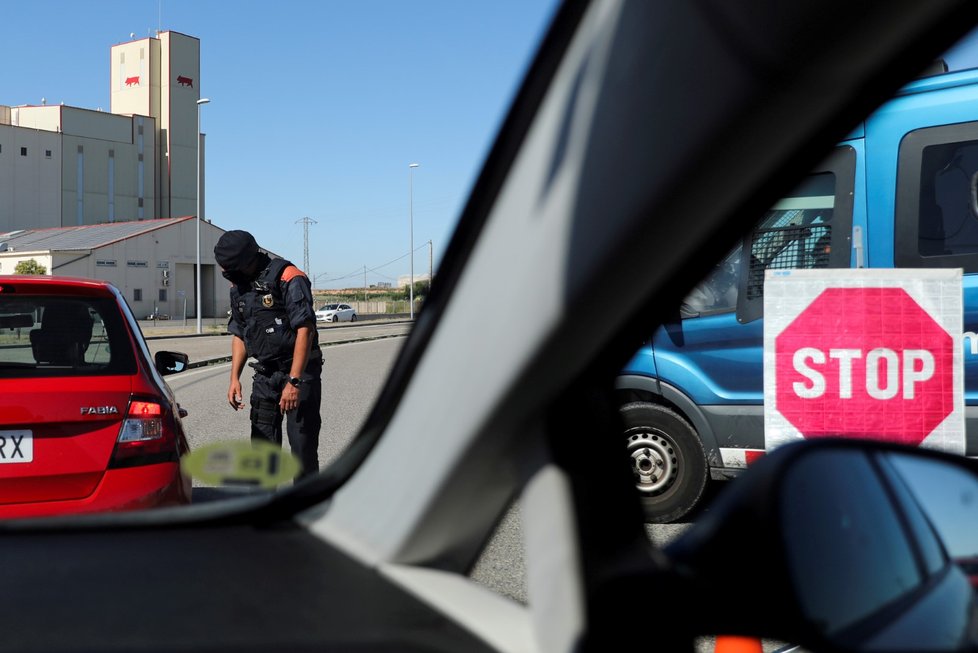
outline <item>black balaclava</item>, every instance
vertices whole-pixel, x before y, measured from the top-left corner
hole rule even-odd
[[[261,253],[253,236],[248,232],[240,230],[234,230],[223,233],[214,249],[215,258],[217,262],[223,269],[223,276],[236,285],[244,285],[253,281],[267,264],[268,256]]]

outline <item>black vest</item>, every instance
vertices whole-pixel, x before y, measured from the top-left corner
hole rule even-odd
[[[232,305],[245,322],[244,339],[248,355],[274,370],[287,371],[293,357],[296,334],[291,327],[287,307],[281,289],[280,275],[293,264],[285,259],[272,259],[266,268],[248,286],[235,286],[232,290]],[[314,330],[312,346],[309,362],[319,358],[318,335]]]

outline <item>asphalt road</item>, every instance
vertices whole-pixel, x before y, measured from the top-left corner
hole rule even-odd
[[[326,466],[342,452],[357,432],[372,406],[395,358],[404,341],[404,337],[386,337],[392,331],[404,331],[404,324],[382,329],[360,327],[327,335],[349,340],[357,336],[371,339],[358,342],[337,343],[324,348],[324,400],[322,408],[323,422],[319,451],[321,466]],[[167,378],[182,408],[189,412],[183,423],[193,449],[222,441],[246,439],[250,430],[247,411],[235,411],[227,404],[226,395],[230,366],[228,362],[218,362],[198,367]],[[502,522],[471,576],[491,589],[522,602],[526,601],[523,552],[518,506],[514,506]],[[153,352],[163,349],[178,349],[195,352],[201,361],[221,359],[230,343],[228,335],[189,339],[160,339],[148,341]],[[209,488],[195,482],[194,502],[215,500],[235,494],[235,490]],[[246,372],[241,378],[245,397],[250,393],[251,375]]]
[[[324,350],[322,428],[320,436],[320,461],[322,466],[329,464],[347,446],[371,408],[397,352],[404,341],[404,337],[385,337],[364,342],[331,345]],[[166,378],[168,383],[174,391],[178,402],[189,413],[183,421],[192,449],[222,441],[248,439],[250,430],[248,409],[236,411],[229,406],[226,398],[231,364],[222,362],[195,368]],[[251,370],[247,369],[241,378],[246,404],[251,388]],[[215,354],[210,360],[221,357]]]
[[[320,341],[324,344],[324,399],[322,408],[323,422],[319,451],[321,466],[326,466],[340,454],[355,435],[369,412],[411,327],[409,322],[333,325],[320,329]],[[192,336],[148,337],[150,351],[173,350],[186,352],[197,367],[167,378],[182,407],[189,411],[184,423],[193,448],[223,440],[247,438],[250,430],[247,411],[235,411],[225,402],[230,365],[226,361],[230,347],[230,335]],[[527,603],[524,554],[519,505],[516,501],[503,518],[470,575],[475,580],[490,589],[522,603]],[[661,547],[682,533],[689,523],[665,525],[647,525],[646,531],[651,543]],[[194,501],[218,500],[234,492],[195,485]],[[714,638],[704,637],[697,642],[696,650],[701,653],[714,653]],[[778,642],[764,641],[763,651],[773,651],[783,645]],[[241,377],[246,398],[250,390],[250,372]]]
[[[324,347],[324,400],[322,408],[323,422],[319,450],[321,466],[326,466],[342,452],[359,429],[380,390],[410,326],[402,323],[320,329],[321,342],[331,343]],[[225,401],[230,367],[226,360],[230,345],[230,335],[196,337],[149,338],[148,343],[152,352],[163,350],[185,351],[198,366],[167,378],[181,406],[189,412],[184,423],[192,447],[196,448],[224,440],[235,440],[248,438],[249,424],[247,411],[233,411]],[[496,533],[472,572],[472,577],[493,590],[522,602],[526,601],[523,550],[518,504],[514,504],[497,529]],[[648,527],[650,539],[659,546],[686,529],[686,524]],[[194,501],[214,500],[233,494],[233,490],[209,488],[195,483]],[[241,380],[245,397],[250,393],[250,373],[246,370]]]

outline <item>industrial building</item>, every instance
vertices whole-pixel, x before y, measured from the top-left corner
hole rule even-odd
[[[51,272],[107,279],[123,290],[139,316],[140,308],[181,315],[184,298],[193,317],[196,304],[195,287],[197,188],[204,189],[204,138],[198,131],[200,88],[200,40],[172,31],[110,47],[110,111],[49,104],[13,106],[0,105],[0,251],[0,273],[11,273],[17,261],[34,258]],[[216,272],[212,249],[222,230],[205,221],[204,197],[201,190],[201,311],[203,318],[223,315],[227,308],[226,283]]]
[[[153,313],[163,313],[173,318],[196,317],[195,281],[197,225],[194,216],[120,222],[109,224],[0,232],[0,274],[13,274],[18,263],[33,259],[51,274],[104,279],[121,290],[137,318],[142,319]],[[228,284],[213,261],[213,249],[224,230],[202,220],[200,225],[201,259],[201,317],[224,316],[229,306]]]

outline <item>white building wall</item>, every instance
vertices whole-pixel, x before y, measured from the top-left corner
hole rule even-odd
[[[144,217],[166,217],[161,202],[167,186],[164,182],[166,174],[166,151],[165,130],[161,122],[160,97],[160,76],[161,44],[159,38],[146,38],[113,46],[110,53],[111,67],[110,80],[111,111],[117,114],[149,116],[153,122],[144,130],[143,139],[144,168],[146,172],[153,170],[153,176],[144,176]],[[153,203],[147,203],[150,197]]]
[[[168,204],[164,200],[164,217],[177,217],[196,214],[197,152],[198,145],[197,128],[197,101],[200,97],[200,44],[199,39],[175,32],[160,33],[161,51],[160,82],[161,94],[161,129],[166,129],[167,151],[169,155]]]
[[[144,38],[112,46],[110,54],[110,111],[116,114],[137,114],[158,116],[159,62],[160,43],[156,38]]]
[[[61,105],[43,105],[41,106],[24,106],[11,108],[11,124],[22,127],[50,131],[60,131],[61,121]]]
[[[399,276],[397,283],[399,288],[407,288],[411,283],[411,274]],[[421,273],[419,272],[415,272],[414,277],[414,283],[417,283],[421,281],[428,281],[430,276],[428,272]]]
[[[44,267],[49,275],[53,266],[51,253],[46,251],[25,251],[23,252],[7,252],[0,254],[0,274],[6,275],[15,273],[16,266],[21,262],[33,259],[39,264]]]
[[[0,125],[0,231],[29,228],[61,227],[61,163],[62,149],[61,138],[58,133],[14,126]]]
[[[196,318],[195,272],[196,268],[196,220],[189,220],[90,250],[23,252],[0,252],[0,274],[12,274],[18,261],[33,258],[46,267],[48,274],[94,278],[108,281],[120,289],[137,317],[141,319],[156,309],[174,318],[183,317],[184,304],[180,291],[186,296],[187,317]],[[201,262],[202,272],[201,305],[203,317],[224,317],[229,306],[229,285],[214,262],[213,248],[224,231],[203,220],[201,224]],[[160,290],[165,291],[165,298],[161,298]]]
[[[62,108],[61,131],[67,135],[72,135],[86,138],[118,142],[131,142],[132,131],[131,127],[132,119],[128,116],[115,115],[106,112],[66,106]]]
[[[95,138],[64,133],[64,157],[62,165],[62,226],[70,226],[155,218],[155,167],[154,120],[144,116],[123,117],[93,112],[78,111],[73,117],[74,127],[82,134],[94,132],[110,138]],[[141,123],[144,134],[138,134]],[[103,116],[112,119],[108,121],[101,120]]]
[[[197,211],[198,148],[197,116],[200,82],[200,40],[177,32],[163,32],[156,38],[147,38],[113,46],[110,57],[111,113],[57,105],[0,107],[0,230],[97,224],[102,222],[194,215]],[[22,147],[27,149],[23,159],[18,158]]]
[[[195,257],[196,234],[194,221],[190,220],[164,229],[160,229],[93,250],[91,268],[93,277],[111,280],[123,293],[137,317],[144,317],[156,309],[173,317],[183,317],[183,302],[179,294],[182,290],[187,299],[188,317],[196,317]],[[214,277],[213,248],[222,231],[204,223],[201,231],[203,280],[202,289],[202,315],[208,318],[227,310],[229,298],[220,296]],[[165,291],[165,298],[161,298],[160,290]],[[227,283],[218,275],[225,287]]]

